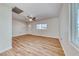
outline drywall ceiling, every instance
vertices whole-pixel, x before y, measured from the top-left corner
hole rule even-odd
[[[15,18],[23,20],[26,19],[21,15],[28,16],[32,16],[36,17],[40,20],[49,19],[49,18],[58,17],[59,14],[61,9],[62,4],[56,3],[16,3],[11,5],[13,6],[11,7],[15,7],[15,6],[24,11],[22,14],[18,15],[15,13],[13,13],[13,18]]]

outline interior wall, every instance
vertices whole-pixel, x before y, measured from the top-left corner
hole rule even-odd
[[[53,19],[42,20],[41,22],[41,20],[37,22],[32,23],[31,26],[32,24],[31,33],[30,34],[36,35],[49,37],[53,37],[58,38],[59,34],[59,33],[58,29],[59,31],[58,24],[58,18],[51,18]],[[36,29],[36,24],[47,24],[48,26],[46,30],[40,30]]]
[[[12,14],[10,6],[6,5],[1,5],[0,3],[0,53],[11,48],[12,48]]]
[[[17,36],[27,34],[31,34],[41,36],[53,37],[58,38],[59,34],[59,32],[58,29],[59,31],[58,24],[58,18],[54,18],[45,20],[40,21],[42,20],[32,23],[31,24],[29,28],[29,25],[28,25],[24,22],[16,18],[12,18],[12,30],[13,34],[12,32],[14,38],[14,36]],[[36,28],[36,24],[43,24],[43,23],[48,25],[47,29],[45,30],[37,30]],[[17,15],[17,17],[18,17],[18,16]]]
[[[21,21],[22,20],[19,20],[15,18],[13,18],[12,21],[12,35],[13,37],[26,34],[28,33],[28,28],[26,23]]]
[[[60,34],[60,38],[61,37],[60,41],[64,50],[65,54],[66,55],[70,56],[74,55],[72,56],[79,55],[79,51],[78,51],[73,47],[69,41],[70,40],[69,35],[70,37],[69,33],[71,32],[69,31],[70,25],[69,21],[70,22],[69,16],[70,18],[69,13],[69,4],[63,4],[63,5],[59,18],[59,24],[60,32],[59,30]]]

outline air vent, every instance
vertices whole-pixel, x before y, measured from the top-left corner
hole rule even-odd
[[[11,10],[14,12],[18,14],[22,13],[24,11],[16,7],[15,7]]]

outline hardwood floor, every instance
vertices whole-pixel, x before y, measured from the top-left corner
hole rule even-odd
[[[23,36],[13,37],[13,48],[7,51],[0,54],[0,56],[64,56],[64,52],[62,48],[58,39],[54,38],[43,37],[39,36],[29,35],[21,35]]]

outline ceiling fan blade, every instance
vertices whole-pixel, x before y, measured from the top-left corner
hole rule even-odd
[[[29,16],[28,16],[27,17],[31,19],[33,18]]]
[[[32,20],[35,21],[36,21],[36,17],[33,17]]]

